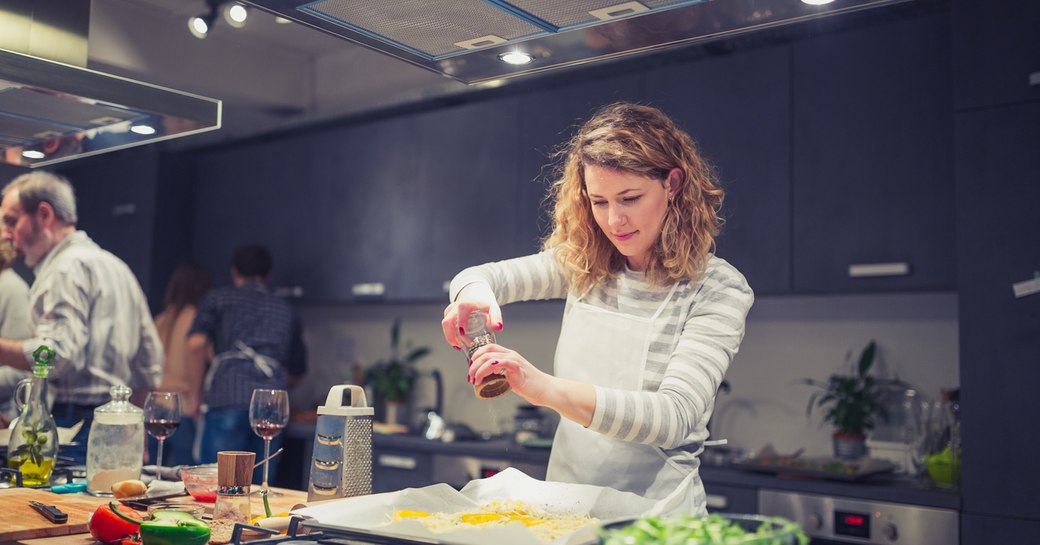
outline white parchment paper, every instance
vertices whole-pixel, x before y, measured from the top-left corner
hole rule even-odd
[[[473,510],[489,502],[519,501],[543,508],[548,511],[592,516],[603,522],[642,515],[652,510],[657,502],[632,493],[596,486],[541,481],[533,478],[514,468],[509,468],[489,478],[471,481],[460,492],[445,484],[379,494],[327,501],[291,513],[310,517],[322,524],[342,528],[367,530],[383,534],[434,540],[451,545],[540,545],[534,534],[521,525],[498,528],[477,528],[448,533],[434,534],[417,521],[409,520],[389,524],[396,509],[449,513]],[[595,542],[598,528],[593,526],[572,533],[554,541],[553,545],[575,545]]]

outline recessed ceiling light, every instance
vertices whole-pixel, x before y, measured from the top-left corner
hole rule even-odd
[[[277,16],[275,18],[275,22],[281,24],[288,24],[292,22],[291,20],[283,17]]]
[[[499,55],[499,59],[502,61],[512,65],[522,65],[530,63],[535,59],[529,54],[518,51],[514,51]]]
[[[227,7],[224,14],[225,18],[229,25],[235,28],[241,28],[244,26],[249,15],[248,9],[244,6],[238,3],[234,3]]]
[[[810,5],[823,5],[828,4],[833,2],[835,0],[800,0],[804,3]]]
[[[130,131],[137,134],[144,135],[151,135],[156,133],[156,129],[148,125],[140,124],[131,126]]]
[[[29,159],[42,159],[46,156],[43,152],[36,150],[26,150],[22,152],[22,156]]]
[[[189,18],[188,23],[189,30],[196,38],[203,39],[207,36],[210,26],[210,21],[213,19],[201,16],[196,16]]]

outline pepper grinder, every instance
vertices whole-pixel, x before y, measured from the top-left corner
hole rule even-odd
[[[481,347],[495,342],[495,337],[489,326],[490,319],[487,313],[480,311],[475,311],[469,314],[462,341],[468,361],[472,361],[473,354]],[[506,377],[495,374],[486,376],[480,384],[474,384],[474,391],[477,398],[482,399],[491,399],[507,393],[511,388]]]
[[[250,489],[256,453],[240,451],[220,451],[217,457],[218,488],[216,502],[214,508],[214,520],[230,520],[236,522],[248,523],[250,519]]]

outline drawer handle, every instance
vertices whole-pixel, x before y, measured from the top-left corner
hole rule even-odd
[[[706,494],[706,507],[714,509],[726,509],[728,506],[728,499],[726,496],[710,494]]]
[[[417,468],[417,462],[415,458],[405,456],[389,455],[378,455],[378,462],[380,466],[385,467],[411,470]]]
[[[375,282],[371,283],[363,283],[353,284],[351,288],[352,294],[356,296],[382,296],[385,292],[385,285],[382,283]]]
[[[910,267],[909,263],[903,262],[894,262],[892,263],[876,263],[854,264],[850,265],[848,269],[848,275],[853,278],[864,277],[876,277],[899,276],[908,275],[910,271]]]

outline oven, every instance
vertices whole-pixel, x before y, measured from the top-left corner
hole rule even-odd
[[[959,545],[959,512],[955,510],[896,503],[765,489],[761,489],[758,494],[759,514],[784,517],[798,522],[810,537],[812,545],[837,545],[858,544],[881,545]]]

